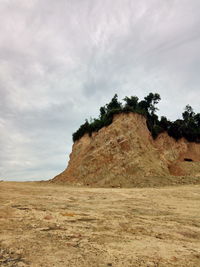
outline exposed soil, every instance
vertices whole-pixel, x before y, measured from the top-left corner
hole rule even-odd
[[[122,187],[137,187],[141,184],[136,182],[137,178],[143,177],[155,182],[155,186],[169,184],[168,176],[181,176],[194,177],[200,180],[200,143],[189,142],[183,138],[177,141],[171,137],[166,133],[162,133],[154,140],[150,132],[147,127],[146,120],[144,116],[134,113],[120,114],[115,115],[112,124],[101,129],[90,136],[86,134],[80,139],[73,144],[72,150],[67,168],[63,172],[52,179],[52,182],[77,183],[84,185],[88,185],[99,187],[108,187],[122,183]],[[164,184],[159,181],[155,181],[152,177],[166,177]],[[145,184],[145,187],[150,183],[149,182]],[[172,181],[171,185],[173,185],[173,178]]]
[[[148,188],[136,189],[71,187],[47,183],[28,183],[0,182],[0,266],[19,267],[27,266],[38,267],[91,266],[167,266],[200,266],[200,185],[189,185],[160,188]]]

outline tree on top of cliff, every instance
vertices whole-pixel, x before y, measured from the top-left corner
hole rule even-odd
[[[129,108],[127,107],[132,108],[135,110],[136,110],[138,106],[138,102],[139,98],[137,96],[133,96],[129,97],[126,96],[123,100],[125,101],[125,108]]]
[[[110,103],[106,104],[106,108],[107,112],[111,111],[112,110],[118,109],[122,109],[122,102],[121,104],[118,100],[118,96],[116,93],[112,99],[111,99]]]
[[[150,94],[143,99],[146,101],[148,111],[151,115],[155,114],[155,113],[158,109],[159,108],[155,107],[156,103],[157,105],[161,99],[160,95],[156,93],[154,94],[152,93],[148,93]]]
[[[111,124],[113,120],[113,117],[115,114],[131,112],[141,114],[145,116],[147,121],[147,126],[152,135],[153,138],[156,138],[161,132],[167,131],[169,135],[176,139],[176,140],[184,136],[188,141],[200,142],[200,113],[195,114],[191,106],[187,105],[182,115],[183,119],[181,121],[180,119],[173,122],[169,121],[167,118],[162,116],[160,120],[156,114],[156,112],[158,109],[156,106],[161,99],[160,95],[156,93],[149,93],[141,102],[137,96],[126,97],[124,99],[125,105],[118,101],[118,96],[116,93],[109,103],[102,107],[100,107],[100,114],[98,119],[92,119],[89,123],[87,119],[84,124],[80,126],[78,130],[73,134],[73,140],[74,142],[80,139],[83,135],[87,133],[90,137],[93,132],[97,132],[102,128]]]

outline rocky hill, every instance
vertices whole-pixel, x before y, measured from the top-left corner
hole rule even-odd
[[[200,144],[187,141],[183,138],[177,141],[165,133],[160,134],[155,141],[147,128],[145,116],[134,113],[115,115],[112,124],[99,130],[98,132],[93,133],[91,137],[87,134],[73,144],[73,146],[68,166],[64,171],[53,179],[52,182],[62,182],[77,183],[83,185],[114,187],[119,186],[149,186],[179,183],[184,183],[184,181],[192,182],[196,182],[200,181]]]

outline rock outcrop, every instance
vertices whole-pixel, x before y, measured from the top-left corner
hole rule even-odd
[[[151,177],[162,179],[165,179],[161,177],[180,176],[187,176],[200,177],[200,144],[188,142],[183,138],[177,141],[170,137],[165,133],[160,134],[156,140],[153,139],[147,127],[145,117],[141,115],[133,113],[127,114],[119,114],[115,116],[111,125],[103,128],[91,136],[85,135],[80,140],[76,141],[73,145],[72,151],[67,169],[52,180],[54,182],[72,182],[86,185],[109,186],[121,186],[125,185],[130,186],[135,184],[138,179],[144,183],[149,183]]]

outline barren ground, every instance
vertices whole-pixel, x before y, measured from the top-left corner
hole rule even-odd
[[[39,182],[29,183],[0,182],[0,266],[12,266],[18,267],[26,266],[41,267],[87,266],[125,266],[200,266],[200,185],[189,185],[160,188],[122,189],[106,189],[71,187]]]

